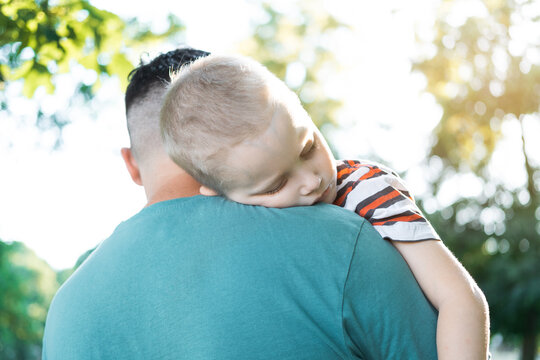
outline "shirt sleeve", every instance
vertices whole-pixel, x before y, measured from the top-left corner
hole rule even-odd
[[[337,195],[334,204],[355,212],[370,222],[383,238],[395,241],[405,241],[440,240],[440,237],[419,209],[404,182],[396,173],[378,163],[354,160],[347,160],[338,163]]]
[[[437,359],[436,336],[437,313],[425,297],[404,260],[390,243],[380,240],[380,235],[368,224],[364,224],[358,236],[343,294],[343,326],[345,341],[354,356],[364,359],[420,359],[424,360]]]

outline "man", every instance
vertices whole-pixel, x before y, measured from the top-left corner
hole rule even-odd
[[[180,49],[160,56],[132,72],[126,95],[126,106],[131,148],[121,150],[132,180],[144,187],[148,200],[147,207],[121,225],[96,250],[62,287],[55,297],[48,314],[43,347],[43,360],[66,359],[339,359],[348,358],[383,359],[435,359],[436,313],[424,297],[404,261],[391,245],[381,239],[369,224],[352,213],[331,205],[274,209],[241,205],[221,198],[198,196],[200,185],[168,159],[161,145],[158,122],[161,102],[171,69],[207,54],[193,49]]]

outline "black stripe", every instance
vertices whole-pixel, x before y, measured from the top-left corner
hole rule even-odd
[[[355,164],[360,164],[361,166],[357,168],[353,166],[347,165],[349,164],[344,164],[337,167],[337,172],[338,172],[344,169],[350,169],[354,170],[349,173],[342,175],[337,181],[337,185],[339,185],[351,175],[362,168],[368,168],[368,170],[366,174],[373,169],[377,170],[377,169],[382,171],[378,172],[367,178],[362,179],[362,180],[366,180],[378,177],[387,174],[389,174],[375,165],[363,164],[357,161],[356,160]]]
[[[370,222],[371,222],[375,221],[372,219],[373,214],[379,209],[382,209],[387,208],[396,203],[404,200],[405,198],[401,195],[400,195],[386,201],[378,206],[378,207],[371,209],[367,212],[365,216]],[[359,213],[359,211],[356,212]]]
[[[342,175],[342,177],[338,179],[337,180],[337,185],[339,185],[358,169],[355,165],[361,164],[361,162],[356,160],[342,160],[343,163],[337,167],[337,171],[338,173],[342,170],[346,169],[350,169],[354,170],[347,174]],[[351,165],[347,162],[353,161],[353,165]]]
[[[409,191],[404,190],[400,190],[400,192],[408,198],[412,200],[412,196],[411,196]]]
[[[356,214],[360,214],[361,210],[372,203],[379,198],[384,196],[390,193],[395,190],[395,189],[389,186],[372,195],[368,197],[359,203],[357,205],[355,209]],[[369,221],[375,209],[373,209],[368,211],[364,217],[365,218]],[[376,208],[381,208],[381,206],[380,206]]]
[[[343,175],[341,177],[337,179],[337,185],[339,185],[348,178],[351,174],[355,173],[358,169],[354,169],[354,167],[351,172]],[[336,170],[339,172],[340,170],[347,169],[351,169],[352,167],[347,166],[341,169],[339,168]]]
[[[384,239],[393,241],[406,242],[418,242],[422,241],[435,240],[439,241],[441,240],[439,237],[435,236],[429,238],[417,239],[409,239],[411,240],[403,239],[395,239],[388,237],[390,236],[385,236]]]
[[[373,178],[380,176],[379,174],[375,174],[375,175],[367,179],[359,179],[351,181],[347,183],[340,188],[336,195],[336,199],[338,199],[346,192],[348,188],[352,188],[351,191],[361,182]],[[347,178],[350,174],[354,173],[354,170],[353,172],[342,177],[343,180]],[[337,183],[338,187],[341,183],[339,180]]]
[[[387,175],[387,173],[385,173],[385,172],[381,170],[382,171],[372,174],[370,177],[362,179],[362,181],[365,180],[367,180],[379,177],[380,176]],[[374,169],[378,169],[380,170],[379,168],[375,167],[374,168]]]
[[[341,185],[344,180],[346,180],[346,179],[350,174],[351,173],[343,175],[342,176],[338,178],[336,183],[337,183],[338,186]],[[340,171],[338,167],[338,172]]]
[[[347,183],[337,192],[336,197],[336,199],[338,199],[348,190],[346,189],[352,188],[351,191],[357,186],[358,182],[359,181],[351,181]]]
[[[390,221],[390,220],[403,216],[419,215],[422,216],[419,213],[412,211],[409,210],[402,213],[394,215],[384,218],[377,219],[373,219],[372,218],[371,223],[380,222],[384,222],[388,221],[387,223],[377,226],[383,226],[392,225],[398,222],[405,222],[409,223],[416,222],[427,222],[426,218],[421,217],[417,219],[409,221],[401,221],[403,220],[395,221]]]

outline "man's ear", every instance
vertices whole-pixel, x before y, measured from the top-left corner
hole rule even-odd
[[[138,165],[135,160],[133,156],[132,152],[130,148],[122,148],[121,150],[121,154],[126,166],[129,173],[133,181],[138,185],[142,186],[142,182],[140,173]]]
[[[206,196],[216,196],[219,194],[214,190],[209,188],[203,185],[202,184],[199,190],[200,194]]]

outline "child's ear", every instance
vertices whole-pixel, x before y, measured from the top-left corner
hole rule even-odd
[[[202,184],[199,190],[200,194],[206,196],[216,196],[219,194],[214,190],[209,188],[203,185]]]
[[[142,187],[142,182],[140,173],[138,165],[135,160],[133,156],[132,152],[130,148],[122,148],[121,150],[121,154],[126,166],[129,173],[132,179],[137,185],[141,185]]]

